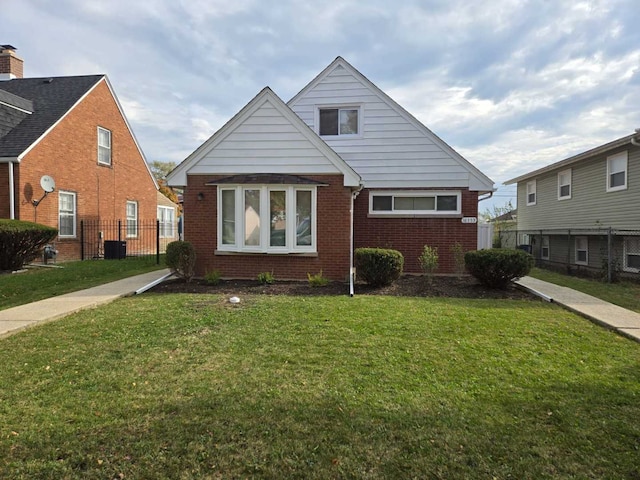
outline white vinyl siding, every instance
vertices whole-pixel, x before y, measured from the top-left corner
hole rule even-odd
[[[133,238],[138,236],[138,203],[135,201],[126,201],[126,236],[129,238]]]
[[[399,216],[416,215],[461,215],[461,193],[457,191],[399,191],[395,192],[387,191],[372,191],[369,196],[369,214],[376,216],[388,216],[395,215]]]
[[[537,199],[537,184],[536,180],[527,182],[526,187],[526,205],[531,206],[536,205]]]
[[[58,235],[62,238],[72,238],[76,237],[77,212],[76,211],[76,194],[72,192],[59,191],[58,194],[59,201],[58,222]]]
[[[175,208],[166,206],[157,206],[157,216],[159,223],[159,232],[160,238],[171,238],[175,237]]]
[[[572,178],[572,173],[571,168],[558,173],[558,200],[563,200],[571,198]]]
[[[111,155],[111,132],[107,129],[101,127],[97,127],[98,147],[98,163],[104,165],[111,165],[112,158]]]
[[[640,237],[625,237],[624,240],[624,267],[623,265],[624,270],[629,272],[640,273]]]
[[[576,236],[575,239],[575,264],[582,265],[588,265],[589,256],[588,253],[588,236]]]
[[[257,253],[316,253],[316,188],[307,186],[267,185],[242,185],[228,186],[218,187],[218,251]]]
[[[607,192],[619,191],[627,189],[627,178],[628,156],[627,152],[626,151],[607,157]]]

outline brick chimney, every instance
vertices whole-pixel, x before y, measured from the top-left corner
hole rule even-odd
[[[16,48],[11,45],[0,45],[0,80],[9,80],[17,78],[23,78],[23,60],[16,55]]]

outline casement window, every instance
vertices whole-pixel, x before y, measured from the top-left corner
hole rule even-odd
[[[545,260],[549,260],[550,249],[549,246],[549,236],[542,236],[541,241],[541,258]]]
[[[59,202],[58,223],[59,237],[64,238],[71,238],[76,237],[76,194],[71,192],[59,191],[58,194]]]
[[[631,272],[640,273],[640,237],[624,237],[624,270]]]
[[[609,192],[627,189],[627,178],[628,156],[626,151],[607,157],[607,187],[606,191]]]
[[[218,191],[218,250],[234,252],[274,253],[312,253],[316,251],[316,188],[307,186],[302,187],[290,185],[238,185],[234,186],[219,186]]]
[[[576,236],[575,239],[575,263],[581,265],[588,265],[588,237],[584,236]]]
[[[534,180],[526,183],[526,205],[529,206],[536,205],[536,180]]]
[[[572,194],[571,187],[572,189],[572,170],[568,169],[558,173],[558,200],[570,199]]]
[[[458,191],[402,191],[394,192],[381,191],[377,192],[371,192],[369,198],[369,214],[374,215],[396,215],[400,216],[407,215],[457,215],[461,213],[461,193]]]
[[[318,120],[319,126],[318,132],[320,136],[331,136],[358,135],[360,132],[360,121],[361,111],[359,107],[334,107],[330,108],[320,108]]]
[[[98,127],[98,163],[104,165],[111,165],[111,131],[101,127]]]
[[[126,236],[129,238],[138,237],[138,203],[135,201],[126,201]]]
[[[175,235],[175,208],[167,206],[157,206],[157,216],[159,223],[159,234],[160,238],[173,238]]]

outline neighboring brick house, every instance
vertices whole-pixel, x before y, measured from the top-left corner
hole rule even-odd
[[[434,134],[342,58],[338,57],[306,87],[286,104],[267,87],[168,176],[168,185],[184,188],[184,238],[194,244],[198,255],[198,275],[215,268],[225,276],[253,278],[260,272],[271,271],[278,278],[306,279],[307,273],[322,273],[329,278],[343,280],[350,276],[354,248],[363,246],[395,248],[405,256],[405,272],[416,273],[420,271],[418,259],[424,245],[438,247],[440,255],[440,274],[454,272],[454,262],[450,247],[459,242],[465,250],[474,250],[477,244],[477,212],[479,195],[493,192],[493,182]]]
[[[178,239],[178,228],[179,206],[158,190],[157,195],[157,217],[159,228],[158,236],[160,245],[160,253],[165,253],[167,244]]]
[[[121,236],[133,246],[139,241],[138,224],[146,219],[154,223],[157,215],[157,185],[106,75],[30,78],[22,78],[22,60],[16,56],[14,46],[0,46],[0,217],[33,221],[59,228],[55,244],[61,260],[80,259],[82,250],[80,222],[101,222],[122,220],[125,230]],[[96,228],[93,238],[84,238],[86,246],[120,238],[107,238],[110,234]],[[55,190],[45,197],[40,183],[42,176],[51,176],[55,182]]]

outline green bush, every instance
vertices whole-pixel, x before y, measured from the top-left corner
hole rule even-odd
[[[521,250],[501,249],[485,249],[487,250],[472,251],[465,253],[465,263],[470,273],[484,285],[491,288],[502,289],[506,289],[510,282],[526,275],[529,273],[534,264],[534,260],[533,256]]]
[[[465,273],[466,266],[465,263],[465,254],[464,249],[461,243],[457,242],[450,246],[450,251],[453,257],[454,265],[454,270],[457,275],[460,276]]]
[[[57,235],[57,229],[36,223],[17,220],[5,219],[0,219],[0,271],[7,270],[18,270],[25,264],[33,260],[38,257],[43,246],[53,240]]]
[[[222,273],[219,269],[214,269],[214,270],[206,272],[204,277],[205,281],[208,285],[218,285],[221,281]]]
[[[404,264],[404,257],[399,251],[390,249],[372,248],[359,248],[355,250],[355,264],[358,278],[360,278],[368,284],[375,287],[389,285],[399,278],[402,273]]]
[[[193,246],[190,242],[182,241],[173,241],[168,244],[166,250],[166,263],[169,269],[178,276],[185,279],[188,283],[193,278],[195,269],[196,254]]]
[[[427,277],[429,284],[433,283],[432,282],[432,277],[435,272],[438,268],[439,264],[439,258],[438,251],[437,247],[432,247],[425,245],[421,254],[418,259],[420,264],[421,268]]]
[[[307,273],[308,281],[310,286],[315,287],[322,287],[328,285],[330,281],[329,279],[323,276],[322,270],[317,274],[313,275],[309,273]]]
[[[269,285],[275,282],[275,277],[272,272],[262,272],[258,274],[257,278],[258,282],[264,285]]]

